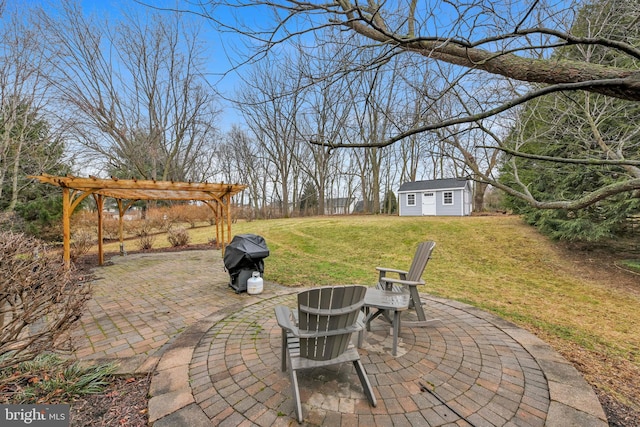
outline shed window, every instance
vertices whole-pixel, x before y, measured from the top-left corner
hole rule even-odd
[[[413,194],[407,194],[407,206],[415,206],[416,204],[416,197],[415,193],[411,193]]]
[[[443,192],[443,204],[446,205],[453,205],[453,192],[449,191],[445,191],[447,192]]]

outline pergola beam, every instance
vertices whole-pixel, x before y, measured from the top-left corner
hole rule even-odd
[[[112,197],[118,201],[120,220],[122,222],[122,200],[162,200],[201,201],[210,206],[215,213],[216,219],[216,240],[223,248],[230,242],[231,234],[231,197],[244,190],[247,186],[240,184],[175,182],[169,181],[141,180],[134,179],[128,180],[114,178],[108,179],[102,179],[91,176],[87,178],[69,176],[63,177],[45,174],[38,176],[29,176],[41,182],[61,187],[63,194],[63,258],[66,264],[70,266],[70,219],[73,212],[83,199],[90,195],[94,197],[98,206],[99,242],[99,264],[103,265],[102,240],[102,206],[104,197]],[[227,222],[228,235],[225,240],[224,229],[220,221]]]

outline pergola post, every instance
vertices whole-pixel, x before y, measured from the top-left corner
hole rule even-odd
[[[120,254],[122,257],[125,253],[124,248],[124,235],[123,208],[122,201],[121,199],[117,199],[117,203],[119,215],[118,226],[119,224],[119,234],[120,250]]]
[[[94,193],[94,198],[96,202],[98,218],[98,259],[99,265],[103,265],[104,261],[103,238],[103,212],[104,200],[102,195],[95,195]]]
[[[67,187],[62,187],[63,203],[63,210],[62,214],[63,218],[63,258],[64,264],[68,267],[70,267],[70,220],[71,212],[70,189]]]
[[[219,248],[220,246],[220,221],[218,211],[219,206],[219,202],[217,201],[216,200],[215,204],[210,202],[211,201],[205,201],[205,203],[211,210],[214,217],[214,222],[216,230],[216,244]]]
[[[220,232],[220,222],[219,207],[220,205],[218,201],[213,208],[212,206],[212,208],[214,212],[215,223],[216,233],[216,243],[218,247],[221,247]]]
[[[231,195],[227,194],[224,198],[226,199],[226,212],[227,224],[228,240],[230,243],[231,239],[231,226],[232,228],[231,219]]]

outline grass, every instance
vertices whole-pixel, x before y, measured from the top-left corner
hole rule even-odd
[[[623,260],[622,259],[621,264],[626,267],[633,271],[640,272],[640,259],[636,260],[631,259],[633,260]]]
[[[553,243],[517,218],[508,216],[453,218],[406,218],[381,216],[321,217],[242,222],[233,225],[233,234],[254,233],[264,237],[272,254],[265,260],[265,279],[289,286],[311,286],[354,283],[374,284],[376,280],[375,266],[408,268],[418,241],[433,240],[438,242],[424,276],[427,284],[419,291],[464,302],[485,309],[534,332],[560,350],[577,347],[589,353],[589,361],[595,371],[592,380],[610,364],[622,363],[629,372],[640,373],[640,298],[634,293],[585,276],[562,253]],[[190,229],[191,243],[207,243],[215,231],[211,228]],[[639,408],[638,396],[626,396],[625,402]],[[613,388],[604,384],[596,384],[602,388]]]

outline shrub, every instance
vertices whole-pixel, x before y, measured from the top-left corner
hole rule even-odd
[[[164,231],[168,230],[174,220],[169,214],[169,208],[153,208],[147,210],[146,216],[146,220],[151,222],[154,228]]]
[[[0,369],[33,359],[36,355],[46,350],[52,350],[60,347],[67,332],[82,314],[84,306],[90,297],[90,287],[86,284],[77,284],[72,275],[72,270],[64,265],[60,253],[50,253],[48,246],[38,239],[20,233],[0,232],[0,312]]]
[[[18,203],[15,210],[17,215],[21,218],[24,229],[18,231],[27,233],[32,236],[36,236],[40,239],[51,242],[62,240],[62,203],[61,196],[56,196],[34,200],[24,203]]]
[[[174,247],[185,246],[189,243],[190,237],[186,229],[180,227],[173,229],[169,230],[167,238],[170,244]]]
[[[25,229],[24,220],[20,217],[14,212],[0,212],[0,231],[9,231],[20,232]]]
[[[146,250],[151,249],[155,241],[155,236],[151,232],[153,228],[151,221],[144,220],[140,223],[136,232],[138,239],[139,246],[141,250]]]
[[[182,223],[188,223],[191,228],[196,227],[198,223],[207,222],[212,214],[211,208],[205,205],[197,205],[180,203],[166,208],[162,208],[158,212],[154,212],[154,216],[159,216],[162,212],[162,217],[171,225]]]
[[[136,222],[135,227],[135,235],[139,237],[148,235],[152,234],[153,229],[153,225],[151,221],[147,220],[143,220],[145,221],[140,221]]]
[[[152,248],[154,243],[155,243],[155,236],[153,235],[140,235],[138,238],[138,245],[141,250],[148,250]]]
[[[256,216],[254,211],[251,206],[232,206],[231,211],[231,218],[233,224],[237,223],[238,219],[242,219],[250,223]]]
[[[88,231],[84,230],[80,230],[74,234],[71,244],[70,257],[72,261],[77,261],[81,256],[86,254],[90,250],[94,243],[94,239],[93,234]]]
[[[180,217],[183,221],[188,223],[191,228],[195,228],[198,222],[204,220],[199,210],[196,206],[188,205],[181,205],[181,213]]]
[[[103,231],[105,239],[115,240],[119,238],[119,221],[116,219],[105,219],[103,222]],[[93,225],[97,228],[97,223]]]
[[[215,222],[214,214],[212,210],[209,206],[205,205],[188,205],[188,209],[186,213],[186,220],[191,226],[193,229],[199,223],[208,223],[214,226]]]
[[[72,214],[71,219],[71,225],[72,229],[83,228],[95,228],[97,221],[97,212],[89,210],[84,209],[78,209]]]

